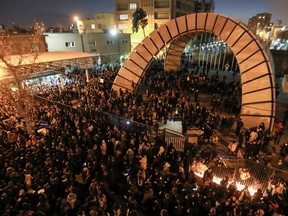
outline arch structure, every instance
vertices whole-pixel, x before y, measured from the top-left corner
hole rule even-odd
[[[190,40],[196,33],[205,32],[213,33],[226,43],[231,49],[238,63],[241,76],[242,94],[242,98],[241,117],[244,122],[244,127],[248,128],[256,126],[263,122],[267,128],[272,132],[274,125],[276,102],[276,95],[274,79],[273,61],[271,62],[264,46],[258,38],[242,23],[226,16],[220,14],[210,13],[195,13],[176,18],[162,25],[147,36],[136,47],[121,67],[114,81],[112,88],[117,91],[121,89],[131,91],[135,90],[138,84],[144,75],[149,64],[162,48],[166,47],[168,49],[165,61],[165,70],[170,71],[180,70],[181,56],[185,47]]]

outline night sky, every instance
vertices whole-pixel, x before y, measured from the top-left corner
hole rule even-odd
[[[77,15],[81,18],[93,18],[94,13],[107,12],[115,12],[114,0],[0,0],[0,24],[3,24],[10,28],[13,22],[16,26],[24,27],[33,26],[34,20],[45,22],[44,23],[46,27],[55,26],[61,26],[67,29],[74,22],[73,17]],[[249,18],[259,13],[265,12],[272,13],[272,22],[277,23],[277,19],[281,19],[284,24],[288,24],[288,13],[286,12],[288,8],[288,0],[215,0],[215,13],[219,13],[241,21],[246,24],[247,24]]]

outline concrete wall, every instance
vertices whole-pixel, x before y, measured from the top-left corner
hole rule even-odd
[[[78,33],[45,33],[45,39],[47,46],[48,53],[49,52],[59,51],[72,52],[84,52],[82,44],[81,37]],[[67,47],[66,44],[67,42],[71,42],[75,44],[75,47]]]
[[[120,59],[121,57],[126,58],[130,54],[131,48],[130,34],[119,34],[113,35],[109,33],[89,33],[85,34],[71,33],[45,33],[46,37],[45,38],[48,48],[48,52],[59,51],[84,52],[91,53],[100,54],[102,63],[113,63]],[[66,47],[66,42],[74,42],[76,47]]]

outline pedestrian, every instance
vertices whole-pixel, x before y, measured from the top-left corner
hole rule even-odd
[[[239,136],[241,128],[244,126],[244,123],[242,119],[240,118],[237,122],[236,131],[235,132],[237,136]]]
[[[221,118],[220,127],[221,132],[222,130],[223,135],[228,135],[226,133],[228,120],[227,117],[227,115],[225,115]]]
[[[228,149],[229,151],[232,155],[236,155],[237,153],[238,146],[238,142],[236,140],[232,140],[228,145]]]
[[[216,146],[219,140],[219,138],[216,131],[214,129],[212,136],[210,138],[210,143],[214,146]]]
[[[275,127],[274,132],[274,141],[276,145],[278,145],[280,141],[281,137],[284,133],[284,128],[282,122],[278,122]]]

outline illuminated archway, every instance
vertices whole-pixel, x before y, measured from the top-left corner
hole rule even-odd
[[[112,88],[117,91],[121,88],[133,91],[138,83],[144,75],[146,69],[151,61],[164,46],[169,46],[165,64],[165,68],[175,69],[180,66],[180,62],[181,56],[185,47],[194,34],[201,32],[207,32],[212,33],[227,43],[233,52],[238,63],[241,76],[242,94],[242,100],[241,117],[243,120],[246,128],[252,127],[264,122],[266,126],[271,131],[274,126],[275,111],[276,99],[274,78],[272,66],[264,47],[255,35],[242,23],[226,16],[212,13],[198,13],[196,14],[191,14],[179,17],[168,22],[152,32],[139,44],[129,56],[119,71],[114,81]]]

